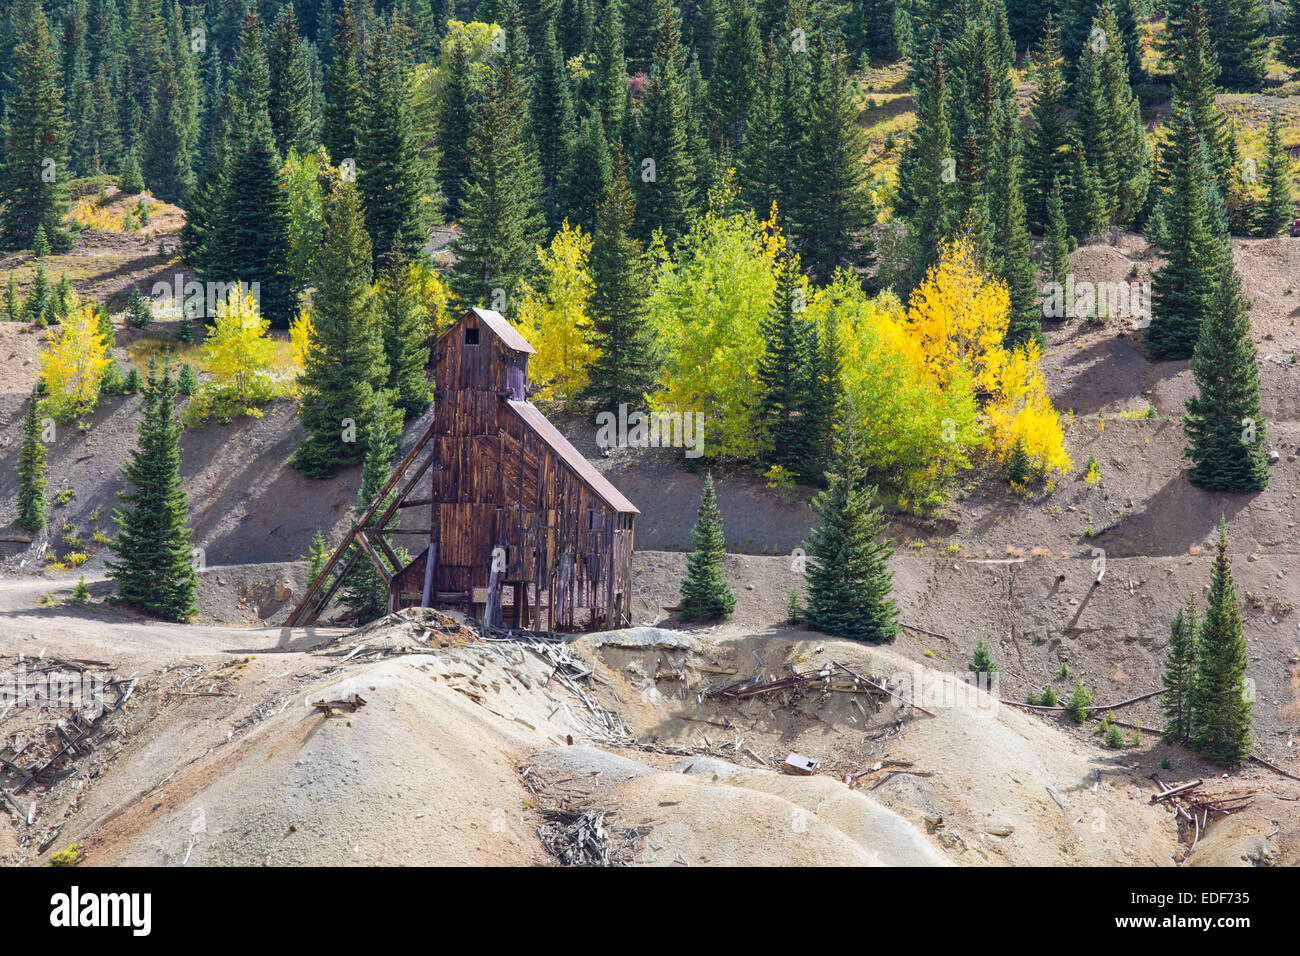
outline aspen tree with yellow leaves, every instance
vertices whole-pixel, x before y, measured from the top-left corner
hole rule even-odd
[[[585,390],[589,382],[589,367],[598,354],[592,341],[589,307],[594,287],[589,265],[593,239],[578,226],[571,226],[566,219],[548,247],[538,249],[541,277],[538,288],[526,287],[517,315],[522,334],[538,352],[530,361],[530,379],[538,386],[536,397],[546,400],[562,399],[572,405]]]
[[[102,337],[98,317],[90,304],[81,304],[73,297],[70,302],[68,318],[48,334],[46,346],[39,355],[39,379],[45,390],[45,408],[56,421],[68,422],[93,410],[98,400],[103,375],[111,360],[109,343]]]
[[[270,323],[261,314],[253,295],[238,286],[231,290],[225,302],[218,304],[214,323],[202,346],[202,354],[210,379],[185,411],[187,423],[213,416],[224,423],[240,416],[262,417],[258,405],[272,398],[273,388],[268,372],[274,357],[274,343],[267,335]]]

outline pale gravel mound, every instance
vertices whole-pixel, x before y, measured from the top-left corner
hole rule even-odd
[[[137,796],[79,839],[88,845],[87,861],[93,864],[178,865],[189,854],[189,865],[540,864],[546,860],[534,834],[537,822],[516,772],[514,755],[547,742],[558,743],[577,727],[556,705],[556,724],[545,726],[545,700],[481,658],[476,663],[452,656],[445,660],[400,659],[357,668],[341,679],[318,684],[277,715],[181,771],[154,794]],[[486,683],[504,685],[496,697],[530,698],[532,720],[497,713],[470,697],[474,663],[483,668]],[[306,700],[332,699],[357,691],[368,703],[356,713],[327,718],[304,705]],[[530,672],[535,681],[546,677],[540,662]],[[109,772],[131,773],[124,762]]]
[[[937,850],[905,819],[859,792],[850,790],[843,784],[826,776],[793,776],[747,769],[709,758],[684,758],[671,767],[678,772],[712,779],[716,778],[727,785],[765,792],[785,799],[838,829],[876,857],[884,866],[952,866],[951,862]]]
[[[781,866],[883,866],[882,858],[867,845],[857,841],[829,821],[805,810],[800,804],[755,788],[716,784],[700,776],[655,770],[635,761],[580,746],[530,754],[527,761],[530,782],[544,803],[560,799],[566,808],[603,809],[611,811],[610,827],[642,830],[633,862],[638,865]]]

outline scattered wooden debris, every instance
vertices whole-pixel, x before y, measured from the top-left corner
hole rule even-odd
[[[317,702],[313,706],[327,717],[335,716],[334,711],[346,711],[353,714],[359,709],[366,705],[366,701],[357,694],[353,693],[347,697],[334,700]]]
[[[1198,792],[1203,784],[1199,779],[1173,786],[1166,783],[1154,772],[1150,777],[1160,789],[1159,793],[1153,795],[1150,802],[1164,804],[1175,814],[1179,822],[1180,838],[1190,840],[1190,849],[1194,849],[1211,821],[1237,812],[1249,806],[1254,799],[1250,793],[1229,796],[1217,797]]]
[[[799,672],[792,665],[788,676],[763,680],[762,670],[749,678],[711,689],[704,694],[710,698],[741,700],[756,696],[795,688],[814,687],[820,691],[856,694],[868,694],[893,698],[929,716],[935,716],[932,712],[891,691],[880,683],[865,677],[843,663],[832,661],[813,671]],[[832,683],[836,670],[842,671],[852,679],[848,682]]]

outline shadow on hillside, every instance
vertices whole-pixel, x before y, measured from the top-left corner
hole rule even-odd
[[[1118,528],[1103,533],[1092,539],[1104,547],[1110,557],[1167,556],[1186,555],[1192,546],[1203,546],[1213,537],[1221,516],[1231,520],[1250,507],[1260,493],[1236,494],[1209,492],[1193,487],[1188,481],[1186,471],[1180,471],[1157,492],[1143,502],[1143,506]]]

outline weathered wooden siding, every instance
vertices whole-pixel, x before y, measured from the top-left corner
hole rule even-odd
[[[634,514],[616,510],[507,402],[523,400],[527,354],[508,348],[486,327],[479,326],[477,345],[466,342],[465,330],[477,324],[471,312],[439,340],[434,353],[436,392],[431,453],[436,456],[422,487],[434,504],[429,510],[429,539],[438,542],[432,603],[460,605],[477,616],[483,613],[485,595],[491,581],[494,550],[499,548],[503,566],[498,576],[503,618],[507,623],[562,630],[627,623],[629,614]],[[393,578],[394,607],[421,603],[427,548]]]

